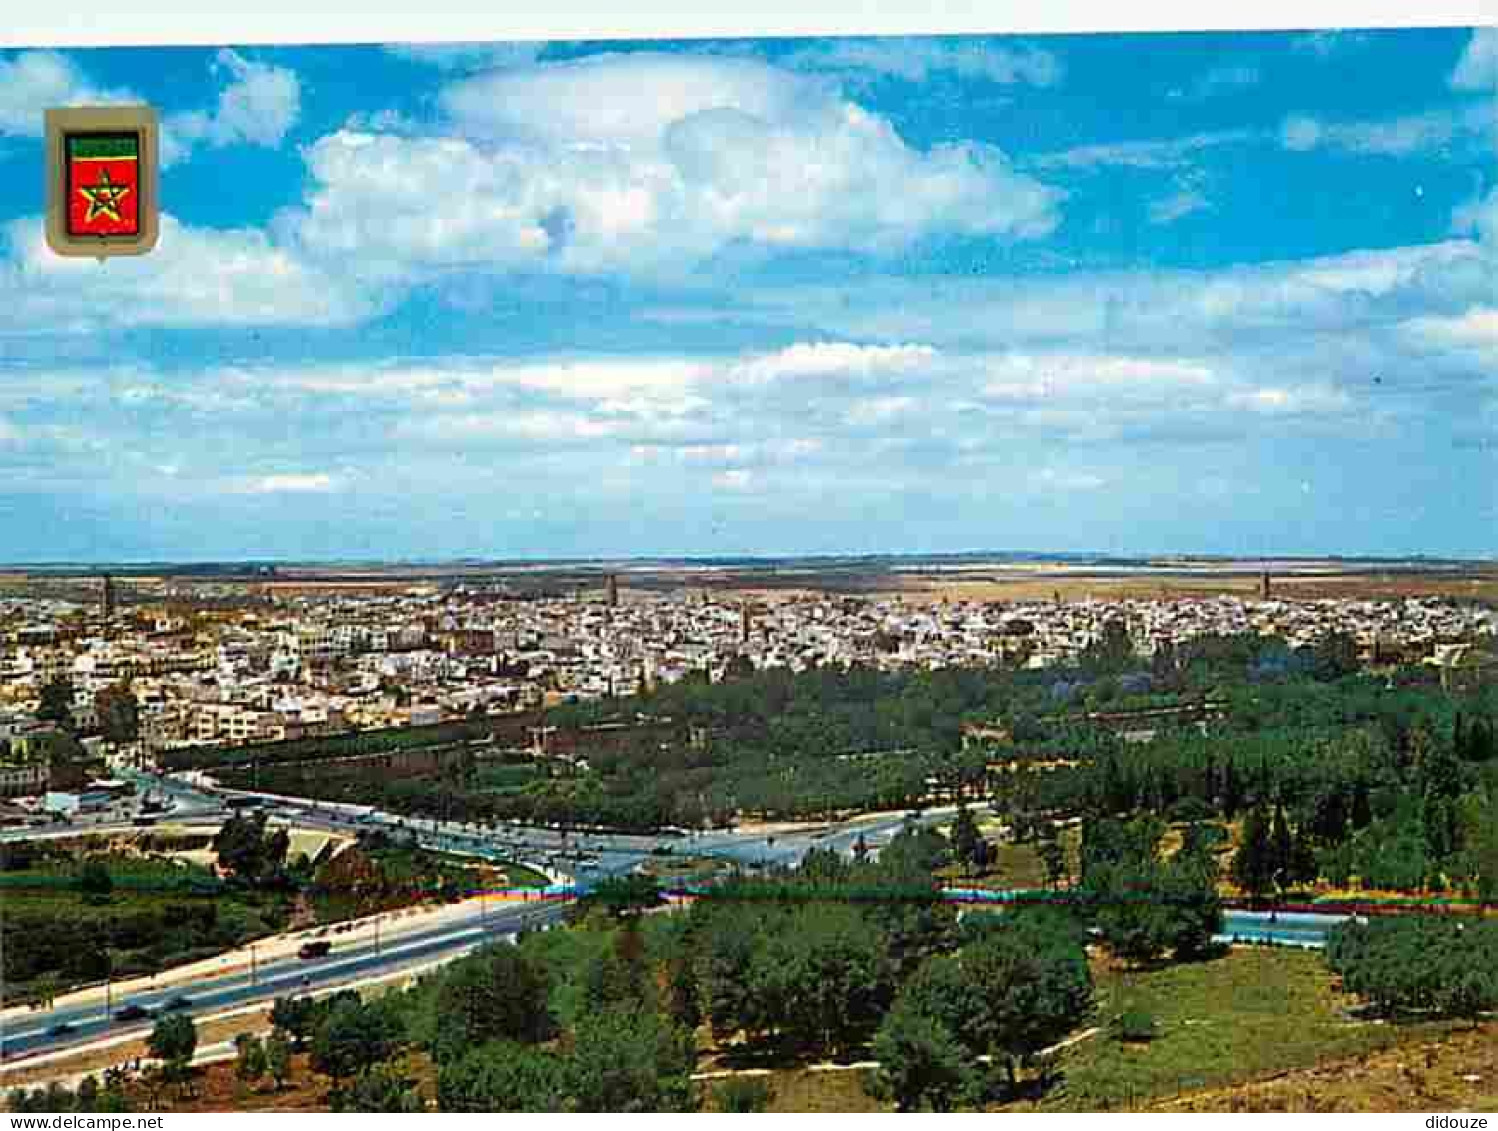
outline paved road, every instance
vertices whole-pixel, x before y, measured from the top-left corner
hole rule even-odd
[[[247,970],[205,977],[186,984],[180,983],[114,1000],[115,1011],[130,1003],[156,1011],[173,998],[185,995],[191,1003],[181,1011],[199,1018],[284,995],[326,990],[352,981],[396,973],[404,968],[457,957],[489,941],[513,936],[522,926],[543,927],[559,921],[566,905],[559,900],[495,903],[489,909],[443,923],[440,927],[407,931],[383,942],[377,952],[373,941],[339,945],[336,934],[329,934],[335,946],[325,958],[303,960],[293,956],[259,963],[253,975]],[[18,1058],[89,1043],[105,1037],[146,1034],[154,1023],[150,1020],[124,1022],[106,1017],[102,1001],[10,1018],[0,1030],[0,1056],[13,1068]],[[52,1033],[53,1027],[64,1023],[73,1027],[68,1033]]]

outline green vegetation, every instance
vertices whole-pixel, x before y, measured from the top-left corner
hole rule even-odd
[[[326,760],[364,755],[389,753],[472,742],[487,738],[494,733],[495,721],[481,718],[421,726],[413,726],[230,747],[195,747],[165,752],[162,757],[163,768],[169,771],[192,769],[210,770],[249,766],[272,767],[283,763]]]
[[[0,919],[0,961],[6,1002],[29,1001],[41,1008],[72,985],[142,975],[216,954],[249,940],[286,928],[292,905],[283,893],[228,888],[206,868],[171,859],[97,853],[80,855],[77,850],[51,843],[9,847],[0,881],[5,913]]]
[[[304,856],[288,860],[289,839],[284,828],[269,828],[259,815],[232,817],[212,841],[223,876],[206,866],[160,855],[89,851],[83,842],[15,842],[0,846],[0,893],[6,913],[0,917],[0,965],[6,1002],[28,1001],[38,1008],[80,984],[139,976],[206,958],[291,927],[298,916],[310,911],[314,922],[328,924],[433,899],[455,899],[481,888],[545,886],[545,877],[521,866],[474,867],[392,840],[386,833],[371,833],[315,868]],[[142,837],[141,848],[173,848],[171,844]]]
[[[1065,1081],[1032,1104],[1046,1110],[1099,1111],[1131,1109],[1190,1090],[1215,1087],[1370,1051],[1408,1038],[1399,1028],[1356,1022],[1345,1014],[1350,1001],[1338,994],[1320,956],[1292,949],[1244,948],[1210,960],[1141,970],[1106,967],[1098,973],[1098,1017],[1112,1018],[1129,1011],[1154,1017],[1154,1038],[1146,1044],[1092,1037],[1064,1051],[1057,1066]]]
[[[1466,1018],[1475,1022],[1481,1014],[1498,1008],[1498,921],[1453,919],[1435,916],[1400,916],[1363,922],[1349,921],[1339,926],[1329,941],[1326,958],[1330,968],[1341,975],[1345,988],[1368,999],[1374,1009],[1386,1016],[1417,1015]]]
[[[6,1097],[6,1108],[12,1114],[41,1113],[128,1113],[136,1110],[127,1095],[125,1075],[120,1071],[112,1069],[105,1072],[103,1085],[95,1075],[86,1076],[74,1091],[56,1082],[33,1089],[22,1088],[11,1091]]]
[[[179,1088],[187,1089],[191,1086],[190,1064],[198,1046],[198,1035],[195,1023],[190,1016],[180,1013],[172,1013],[158,1019],[146,1040],[149,1053],[163,1062],[162,1077],[166,1082],[178,1084]]]

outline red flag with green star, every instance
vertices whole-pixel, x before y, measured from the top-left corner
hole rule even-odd
[[[140,139],[135,133],[70,135],[66,139],[67,182],[68,188],[67,218],[69,233],[74,236],[136,236],[139,232]]]

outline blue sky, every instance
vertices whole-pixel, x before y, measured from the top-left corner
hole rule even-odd
[[[1284,34],[1095,36],[0,52],[0,560],[777,554],[1025,548],[1141,552],[1498,554],[1498,33],[1435,30]],[[158,251],[140,260],[60,261],[42,241],[42,109],[140,98],[163,117],[163,229]]]

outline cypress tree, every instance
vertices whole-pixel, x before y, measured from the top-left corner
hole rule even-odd
[[[1229,759],[1225,765],[1223,776],[1222,797],[1222,809],[1226,818],[1230,820],[1236,816],[1242,805],[1242,789],[1238,778],[1235,761]]]
[[[1235,883],[1251,896],[1259,897],[1272,887],[1274,870],[1269,825],[1262,806],[1256,806],[1249,810],[1244,822],[1241,842],[1233,861],[1232,872]]]
[[[1269,863],[1271,879],[1278,874],[1287,872],[1291,863],[1292,847],[1291,834],[1282,803],[1277,803],[1274,811],[1269,840]]]

